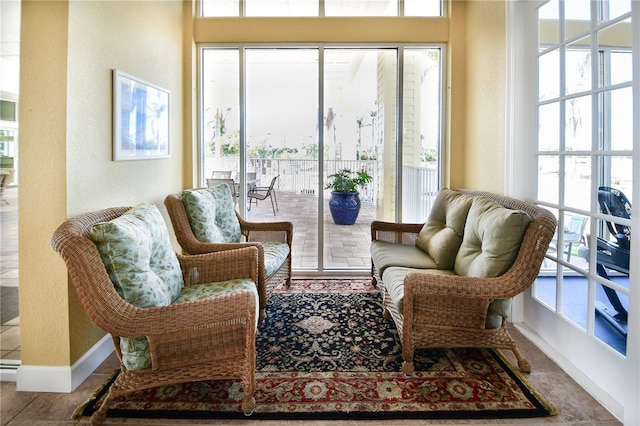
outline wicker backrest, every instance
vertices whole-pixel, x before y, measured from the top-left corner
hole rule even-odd
[[[462,193],[474,196],[483,196],[491,199],[507,208],[526,212],[530,217],[530,222],[525,232],[518,255],[513,265],[502,277],[505,286],[510,286],[511,297],[521,293],[533,283],[538,274],[543,260],[549,245],[556,231],[557,221],[554,215],[545,208],[520,200],[483,191],[464,189],[457,189]]]
[[[115,336],[121,336],[129,328],[127,323],[117,319],[127,317],[126,313],[139,309],[130,304],[120,297],[110,279],[96,246],[89,237],[90,230],[94,224],[109,221],[118,217],[128,211],[132,207],[116,207],[79,215],[68,220],[58,227],[51,240],[51,246],[65,261],[72,282],[79,296],[80,300],[90,319],[99,327]]]

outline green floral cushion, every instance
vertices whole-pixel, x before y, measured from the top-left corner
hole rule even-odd
[[[279,242],[261,242],[264,250],[264,255],[265,273],[267,277],[271,275],[282,266],[290,252],[290,249],[287,243]]]
[[[249,278],[238,279],[219,282],[199,284],[184,287],[181,294],[174,303],[175,304],[221,296],[246,291],[250,291],[254,293],[256,302],[255,305],[255,316],[256,322],[255,326],[257,327],[259,315],[259,298],[256,284]]]
[[[215,220],[216,210],[216,205],[214,197],[209,191],[203,190],[186,190],[182,192],[182,200],[189,222],[191,228],[195,237],[200,241],[207,242],[222,242],[222,233],[216,224]]]
[[[96,245],[110,277],[118,293],[132,305],[142,308],[170,305],[178,296],[183,286],[183,277],[179,262],[171,245],[168,232],[163,218],[156,206],[150,203],[145,203],[134,208],[114,220],[94,225],[89,236]],[[151,365],[144,353],[148,353],[148,343],[145,337],[122,337],[121,342],[124,366],[131,370],[146,368]]]
[[[242,238],[240,230],[240,225],[235,213],[235,204],[229,187],[226,183],[209,188],[182,191],[182,199],[189,222],[194,235],[199,241],[208,242],[229,243],[240,242]]]

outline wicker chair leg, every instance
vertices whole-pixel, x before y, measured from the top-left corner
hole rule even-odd
[[[98,410],[91,415],[90,419],[91,425],[95,426],[99,426],[106,420],[107,416],[107,411],[110,404],[113,398],[112,392],[110,391],[103,402]]]
[[[517,360],[518,366],[521,371],[525,373],[530,373],[531,371],[531,366],[529,361],[523,357],[521,353],[518,349],[515,344],[514,345],[511,349],[512,351],[515,355]]]
[[[403,373],[408,376],[412,376],[415,371],[413,362],[405,360],[403,363],[402,368]]]
[[[256,401],[254,397],[255,387],[253,382],[251,378],[246,378],[246,376],[243,380],[243,388],[245,396],[241,405],[243,413],[247,416],[251,416],[256,406]]]

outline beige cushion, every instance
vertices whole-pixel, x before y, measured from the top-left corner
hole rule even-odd
[[[450,275],[454,275],[454,271],[446,270],[431,269],[427,270],[419,270],[414,268],[398,267],[390,267],[384,270],[382,277],[384,285],[392,301],[400,313],[403,314],[404,304],[404,279],[409,272],[418,272],[427,274]]]
[[[421,230],[416,241],[416,246],[428,254],[435,261],[437,269],[452,269],[459,248],[462,242],[466,220],[473,198],[455,191],[442,188],[435,200],[428,219]]]
[[[377,269],[378,273],[381,277],[386,268],[392,266],[398,266],[422,269],[438,269],[435,261],[426,253],[413,245],[394,243],[376,240],[371,243],[370,249],[372,260]]]
[[[492,277],[499,276],[506,272],[513,263],[518,254],[522,239],[529,222],[529,216],[524,212],[505,208],[496,202],[485,197],[476,197],[473,202],[468,214],[463,241],[455,260],[454,270],[458,275],[478,277]]]
[[[433,269],[427,270],[420,270],[412,268],[394,267],[388,267],[385,271],[382,277],[384,286],[387,291],[392,302],[400,313],[404,315],[404,279],[409,272],[418,272],[428,274],[451,275],[455,275],[454,271]],[[496,329],[501,327],[503,319],[508,317],[510,311],[511,299],[500,299],[492,301],[489,305],[485,325],[485,329]]]

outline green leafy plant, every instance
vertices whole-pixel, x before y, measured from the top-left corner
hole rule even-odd
[[[356,192],[358,187],[363,186],[372,181],[373,177],[363,171],[358,172],[354,172],[349,169],[343,169],[329,176],[329,182],[325,188],[338,192]]]

